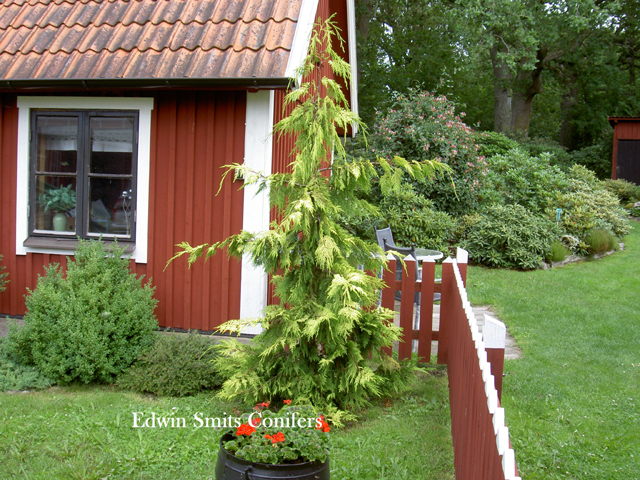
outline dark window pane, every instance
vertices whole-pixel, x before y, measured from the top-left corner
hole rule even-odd
[[[113,174],[132,174],[133,145],[134,133],[134,123],[133,118],[123,117],[93,117],[90,121],[91,148],[90,173]]]
[[[61,173],[75,173],[77,168],[78,132],[78,117],[58,117],[38,116],[36,122],[36,171],[42,172]]]
[[[51,176],[45,175],[35,175],[36,193],[36,209],[35,226],[36,230],[41,230],[61,232],[70,232],[75,233],[76,199],[76,179],[73,177]]]
[[[98,177],[89,179],[89,203],[90,207],[88,232],[94,234],[103,234],[130,237],[132,228],[132,202],[131,179]]]

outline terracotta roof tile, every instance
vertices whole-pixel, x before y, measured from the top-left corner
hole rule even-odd
[[[0,4],[0,79],[8,80],[117,79],[182,78],[202,79],[239,78],[283,78],[292,44],[302,0],[183,0],[179,1],[153,0],[9,0]]]

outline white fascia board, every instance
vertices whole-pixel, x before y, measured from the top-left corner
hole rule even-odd
[[[347,36],[349,51],[349,61],[351,69],[350,109],[354,113],[359,114],[358,97],[357,59],[356,17],[354,0],[347,0],[347,22],[348,26]],[[353,132],[353,136],[357,135],[358,125],[354,123],[352,126]]]
[[[274,110],[274,92],[270,90],[261,90],[254,93],[247,93],[246,121],[245,126],[245,152],[244,165],[267,175],[272,173],[272,139],[271,134],[273,126]],[[249,256],[245,254],[242,260],[240,307],[240,319],[260,318],[264,315],[267,304],[268,275],[262,267],[254,266]],[[265,189],[258,194],[258,185],[254,184],[245,186],[243,204],[243,230],[254,233],[266,232],[269,228],[270,218],[269,190]],[[241,333],[256,334],[261,332],[261,327],[257,325],[246,329]]]
[[[295,78],[298,86],[301,80],[297,74],[297,70],[302,64],[307,55],[318,8],[319,0],[303,0],[301,6],[294,36],[285,73],[285,78]]]
[[[16,255],[25,255],[30,252],[37,253],[67,255],[74,254],[68,250],[49,248],[41,248],[25,247],[23,243],[29,236],[28,215],[29,191],[30,109],[117,110],[137,110],[139,115],[138,138],[138,150],[136,208],[136,237],[135,248],[131,257],[137,263],[147,263],[148,244],[149,195],[151,131],[151,114],[154,104],[154,98],[131,97],[127,98],[101,97],[33,97],[21,96],[17,98],[18,114],[17,182],[16,211]]]

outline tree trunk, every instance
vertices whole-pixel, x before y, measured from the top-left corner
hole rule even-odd
[[[573,107],[577,104],[579,91],[578,82],[578,76],[571,64],[564,66],[561,77],[565,88],[560,104],[563,115],[560,133],[560,141],[561,145],[569,149],[573,149],[575,142],[575,136],[573,124]]]
[[[542,91],[542,81],[543,61],[546,55],[545,51],[539,49],[537,53],[537,61],[534,70],[520,71],[516,78],[516,82],[513,95],[511,126],[512,130],[528,135],[532,113],[532,106],[534,97]]]
[[[510,87],[512,76],[510,71],[504,60],[498,57],[499,50],[495,46],[490,51],[494,77],[494,132],[506,133],[511,128],[511,91]]]

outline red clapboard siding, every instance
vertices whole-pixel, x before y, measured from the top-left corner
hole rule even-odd
[[[5,273],[9,274],[5,292],[0,293],[0,312],[7,314],[24,314],[24,295],[28,288],[35,288],[39,274],[44,274],[44,265],[55,263],[66,265],[65,256],[57,255],[30,255],[15,257],[15,237],[16,181],[17,169],[16,165],[18,113],[15,94],[0,94],[1,111],[0,116],[0,198],[1,202],[0,211],[0,252],[3,256],[2,265],[6,266]]]
[[[244,155],[244,130],[246,106],[246,91],[179,91],[156,93],[152,114],[149,237],[148,264],[131,264],[136,274],[148,276],[156,288],[155,296],[159,301],[156,312],[161,326],[209,330],[229,319],[238,318],[240,309],[240,262],[228,259],[222,252],[206,262],[200,261],[189,270],[183,257],[164,270],[166,262],[176,251],[175,244],[186,241],[194,245],[221,240],[242,229],[243,192],[228,178],[216,197],[223,171],[220,167],[235,162],[242,163]],[[0,252],[10,280],[6,291],[0,294],[0,313],[18,315],[25,313],[24,296],[26,288],[35,288],[38,274],[44,274],[44,267],[53,261],[67,266],[64,255],[31,254],[17,257],[15,253],[15,219],[17,132],[16,95],[0,93],[0,150],[2,157],[0,164],[0,198],[2,205],[0,212]]]
[[[236,162],[242,163],[244,155],[244,130],[246,106],[246,93],[242,91],[221,92],[175,92],[157,94],[153,120],[151,181],[152,201],[150,205],[150,249],[148,263],[148,273],[153,279],[159,303],[157,313],[161,325],[178,328],[210,330],[227,320],[240,317],[240,261],[229,260],[223,251],[207,261],[199,261],[188,270],[185,258],[177,259],[163,272],[166,262],[177,251],[175,244],[186,241],[193,245],[216,242],[240,231],[242,226],[243,194],[229,177],[216,197],[223,172],[222,166]]]

